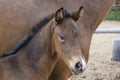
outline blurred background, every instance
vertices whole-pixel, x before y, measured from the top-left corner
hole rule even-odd
[[[115,4],[114,3],[113,7],[111,11],[106,18],[108,20],[115,20],[120,21],[120,0],[117,0]]]

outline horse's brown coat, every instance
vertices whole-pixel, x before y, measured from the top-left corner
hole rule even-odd
[[[79,4],[82,5],[85,7],[83,15],[81,18],[81,19],[78,24],[79,24],[80,28],[79,26],[80,42],[80,44],[83,55],[85,56],[87,61],[88,61],[89,55],[90,44],[92,36],[92,35],[100,23],[105,17],[108,12],[112,6],[112,4],[116,1],[114,0],[101,0],[103,1],[97,0],[93,0],[95,1],[90,0],[86,0],[82,1],[82,0],[80,1],[84,3],[82,4],[83,3]],[[57,63],[53,71],[51,77],[50,75],[50,80],[54,79],[55,80],[67,80],[70,75],[71,77],[71,74],[68,69],[67,66],[64,65],[63,67],[64,62],[60,59],[61,60],[57,61]]]
[[[20,50],[17,54],[6,57],[1,58],[0,61],[0,79],[3,80],[48,80],[49,76],[52,71],[52,69],[53,69],[58,57],[57,53],[53,52],[53,50],[51,50],[55,48],[51,47],[55,44],[53,42],[52,44],[53,37],[50,35],[52,34],[51,29],[53,27],[51,27],[53,23],[51,20],[50,23],[46,24],[48,25],[42,29],[41,32],[37,33],[35,37],[25,46]],[[44,39],[41,39],[43,35],[44,35]],[[41,46],[42,45],[44,46]],[[44,50],[45,49],[47,50]]]
[[[14,53],[7,53],[1,56],[0,61],[0,68],[2,69],[0,75],[2,80],[48,80],[51,73],[58,59],[58,57],[61,57],[67,65],[71,72],[78,74],[82,71],[83,71],[85,67],[82,67],[87,64],[83,64],[84,58],[80,50],[80,47],[78,43],[79,43],[77,27],[76,22],[73,17],[72,15],[62,8],[60,8],[55,14],[45,18],[43,20],[36,24],[32,30],[32,31],[35,36],[30,40],[28,44],[23,46],[18,52]],[[77,67],[76,69],[76,64],[83,65],[83,66]],[[81,10],[78,12],[77,12],[79,15],[82,9],[82,7]],[[78,20],[80,17],[81,16],[78,16]],[[73,64],[75,65],[70,65]],[[74,59],[74,63],[73,61]],[[64,41],[66,42],[63,42]]]
[[[90,44],[91,38],[93,33],[97,27],[103,19],[107,13],[110,9],[115,0],[93,0],[95,1],[89,0],[75,0],[77,1],[71,0],[65,0],[67,1],[61,0],[57,0],[59,1],[53,0],[14,0],[0,0],[0,54],[11,49],[17,42],[31,30],[32,26],[45,16],[53,12],[59,8],[61,6],[65,7],[68,11],[73,11],[77,9],[78,9],[79,6],[83,5],[84,7],[84,11],[83,15],[81,19],[78,23],[80,27],[79,28],[80,38],[80,42],[82,53],[85,55],[86,59],[87,60],[88,60]],[[70,71],[65,69],[68,69],[64,66],[60,66],[62,65],[65,65],[64,62],[62,64],[62,60],[59,60],[53,72],[52,80],[53,78],[56,80],[60,80],[60,78],[62,78],[61,80],[67,80],[63,77],[69,78],[68,77],[71,73],[68,72]],[[57,77],[55,76],[53,75],[57,75]],[[66,75],[63,74],[65,74],[66,72]],[[59,74],[58,72],[59,70]],[[65,73],[64,72],[65,70]]]

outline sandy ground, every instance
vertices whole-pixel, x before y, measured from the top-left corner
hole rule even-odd
[[[112,56],[113,46],[113,40],[116,38],[120,38],[120,33],[118,34],[94,34],[92,40],[90,52],[89,62],[87,68],[84,72],[84,73],[81,74],[77,76],[74,76],[70,79],[73,80],[120,80],[120,62],[116,62],[111,60]],[[100,28],[120,28],[120,22],[118,21],[119,22],[115,21],[103,21],[99,27]]]

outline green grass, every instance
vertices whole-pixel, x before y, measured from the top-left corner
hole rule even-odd
[[[112,11],[114,10],[110,11],[107,17],[106,16],[106,20],[113,20],[120,21],[120,11]]]

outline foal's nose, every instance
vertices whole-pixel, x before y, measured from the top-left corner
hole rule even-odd
[[[75,66],[76,70],[80,72],[84,71],[82,69],[82,64],[79,62],[77,62]]]
[[[75,60],[73,65],[71,65],[72,71],[75,75],[77,75],[81,73],[85,70],[87,65],[86,66],[86,62],[84,58],[83,58],[79,60]]]

